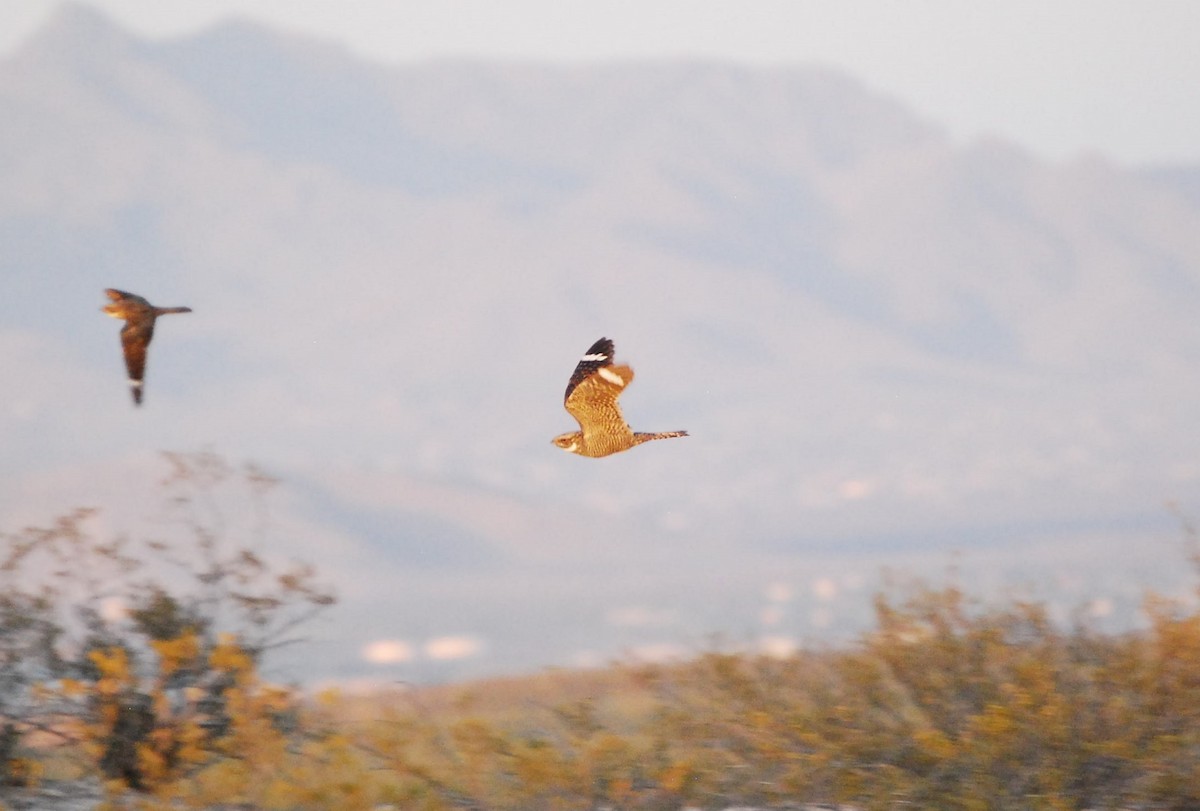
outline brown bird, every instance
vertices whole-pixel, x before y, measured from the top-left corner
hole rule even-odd
[[[629,449],[644,442],[660,439],[688,436],[687,431],[676,431],[652,433],[634,432],[625,421],[616,400],[633,378],[633,370],[627,365],[613,366],[614,343],[606,338],[601,338],[588,349],[577,365],[567,387],[564,399],[565,408],[579,424],[582,430],[563,434],[553,439],[553,444],[567,451],[589,457],[601,457]]]
[[[142,391],[147,349],[152,338],[156,319],[159,315],[192,312],[190,307],[155,307],[142,297],[116,289],[106,289],[105,293],[113,302],[101,308],[105,313],[126,322],[120,333],[124,356],[132,395],[135,405],[141,405]]]

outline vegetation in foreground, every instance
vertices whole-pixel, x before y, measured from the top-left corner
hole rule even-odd
[[[171,455],[173,503],[187,513],[186,549],[160,540],[135,553],[126,542],[98,542],[86,532],[87,512],[72,513],[51,527],[5,535],[0,576],[0,776],[8,786],[34,783],[46,776],[102,778],[109,808],[418,809],[655,809],[798,806],[805,803],[874,808],[1005,809],[1200,809],[1200,613],[1191,605],[1147,595],[1145,630],[1122,635],[1102,634],[1084,623],[1058,628],[1036,600],[980,605],[955,587],[918,587],[876,597],[876,626],[854,646],[779,658],[716,651],[670,665],[625,665],[359,697],[305,696],[260,678],[261,659],[332,599],[303,567],[277,572],[248,550],[234,547],[202,512],[218,488],[234,480],[259,493],[271,483],[254,469],[238,473],[211,455]],[[129,608],[118,616],[102,607],[116,596]]]

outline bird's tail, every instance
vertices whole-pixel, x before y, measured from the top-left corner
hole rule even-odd
[[[654,440],[664,439],[689,436],[688,431],[680,431],[658,432],[634,432],[634,443],[635,445]]]
[[[155,307],[154,310],[156,316],[165,314],[188,313],[192,312],[191,307]]]

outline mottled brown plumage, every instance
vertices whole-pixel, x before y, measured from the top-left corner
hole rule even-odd
[[[189,307],[155,307],[142,297],[116,289],[106,289],[105,292],[112,302],[101,309],[110,316],[124,320],[125,324],[120,333],[124,357],[132,395],[135,405],[141,404],[147,348],[152,338],[157,315],[192,312]]]
[[[614,343],[606,338],[601,338],[591,346],[578,363],[569,381],[564,398],[565,408],[580,425],[581,430],[560,435],[553,440],[554,444],[567,451],[589,457],[601,457],[623,451],[650,440],[687,436],[687,431],[677,431],[650,433],[632,431],[624,419],[616,400],[633,379],[633,370],[627,365],[613,366]]]

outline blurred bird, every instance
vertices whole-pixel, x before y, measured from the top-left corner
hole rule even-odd
[[[601,338],[590,347],[578,363],[567,386],[564,401],[566,410],[575,418],[582,430],[563,434],[553,439],[553,444],[567,451],[589,457],[601,457],[629,449],[639,444],[653,440],[687,436],[687,431],[676,431],[652,433],[634,432],[625,421],[616,400],[634,376],[633,370],[627,365],[613,366],[614,343],[606,338]]]
[[[142,399],[142,390],[147,348],[152,338],[156,319],[159,315],[192,312],[190,307],[155,307],[142,297],[116,289],[106,289],[105,293],[113,302],[102,308],[105,313],[126,322],[120,333],[126,366],[134,404],[140,406]]]

